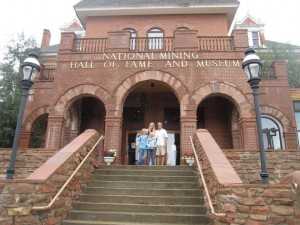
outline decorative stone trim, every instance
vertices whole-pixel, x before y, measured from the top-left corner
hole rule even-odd
[[[54,113],[52,113],[56,116],[62,116],[64,113],[67,107],[70,105],[80,97],[85,96],[93,96],[97,98],[101,101],[106,105],[106,104],[110,98],[111,100],[111,94],[110,96],[109,92],[98,86],[89,84],[84,84],[86,85],[81,85],[74,87],[70,89],[64,94],[61,96],[57,102],[54,107]]]
[[[219,82],[215,82],[213,83],[207,84],[201,87],[193,93],[192,97],[195,101],[197,106],[198,105],[205,99],[209,96],[218,94],[230,100],[237,108],[240,114],[240,117],[250,117],[252,116],[251,109],[251,104],[250,102],[244,94],[239,89],[232,85],[227,83]]]

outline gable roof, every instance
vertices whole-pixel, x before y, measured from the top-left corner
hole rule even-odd
[[[240,1],[234,0],[82,0],[74,6],[77,15],[80,20],[82,25],[85,27],[86,23],[88,17],[101,16],[110,16],[133,15],[155,15],[178,14],[210,14],[215,13],[226,14],[228,22],[229,28],[231,24],[238,7]]]

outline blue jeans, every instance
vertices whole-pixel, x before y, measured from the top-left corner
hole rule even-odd
[[[151,149],[147,149],[147,156],[148,154],[147,161],[147,165],[150,165],[150,157],[151,159],[152,165],[154,166],[155,164],[156,150],[157,149],[153,148]]]
[[[144,164],[144,160],[147,155],[147,149],[144,149],[140,148],[139,151],[139,159],[136,163],[136,165],[143,165]]]

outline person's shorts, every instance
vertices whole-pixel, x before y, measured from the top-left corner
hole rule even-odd
[[[156,155],[165,155],[166,152],[165,147],[166,146],[160,146],[159,144],[156,148]]]

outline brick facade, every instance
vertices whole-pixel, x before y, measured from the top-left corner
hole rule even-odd
[[[56,61],[45,55],[40,62],[48,68],[56,68],[54,80],[37,80],[33,87],[33,93],[26,107],[21,143],[22,147],[28,147],[35,121],[40,115],[48,113],[48,120],[45,147],[49,149],[57,149],[65,145],[82,132],[81,128],[96,128],[98,132],[105,135],[104,148],[115,148],[118,153],[117,163],[126,163],[126,132],[130,130],[139,130],[144,127],[148,127],[149,122],[164,122],[164,128],[180,133],[180,153],[191,148],[187,138],[195,132],[197,128],[206,128],[211,132],[221,148],[253,150],[257,147],[256,125],[253,98],[245,74],[241,67],[245,49],[248,45],[247,30],[234,30],[231,37],[225,37],[228,30],[226,14],[190,14],[192,15],[118,16],[90,17],[85,24],[85,39],[77,39],[75,33],[63,32]],[[277,61],[274,65],[275,79],[261,81],[260,97],[262,113],[274,118],[281,123],[284,148],[293,148],[297,146],[294,120],[285,64]],[[88,97],[95,98],[101,106],[100,119],[84,122],[84,113],[88,113],[81,103]],[[140,123],[124,121],[124,109],[144,107],[145,116]],[[160,28],[163,32],[164,38],[156,50],[150,48],[146,33],[153,28]],[[170,124],[165,121],[167,107],[180,111],[177,124]],[[123,30],[129,28],[137,32],[137,39],[131,39],[129,32]],[[203,118],[202,123],[198,113],[204,109]],[[89,127],[86,123],[98,123],[93,127]]]

